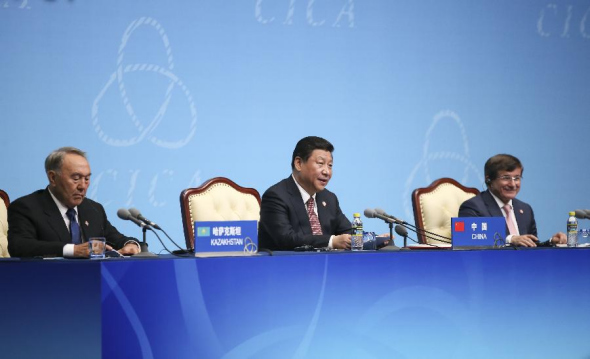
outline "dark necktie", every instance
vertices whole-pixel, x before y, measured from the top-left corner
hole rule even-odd
[[[311,196],[307,202],[307,210],[311,226],[313,236],[314,235],[322,235],[322,232],[321,225],[317,216],[314,211],[314,198],[312,197]]]
[[[80,228],[78,223],[76,219],[76,211],[72,208],[71,208],[67,210],[66,214],[70,221],[70,231],[72,243],[77,244],[81,243]]]

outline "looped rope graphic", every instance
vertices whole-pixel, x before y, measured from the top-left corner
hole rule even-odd
[[[114,73],[112,73],[107,83],[96,97],[92,107],[92,125],[99,138],[108,145],[115,146],[132,146],[147,138],[158,147],[173,149],[183,147],[194,137],[196,130],[197,115],[194,101],[190,92],[186,86],[172,71],[174,67],[172,52],[168,38],[163,28],[155,19],[143,17],[132,22],[128,27],[122,37],[118,52],[117,67]],[[146,127],[138,117],[128,95],[124,80],[124,75],[133,72],[153,72],[166,77],[169,81],[163,100],[156,113]],[[155,28],[160,36],[167,55],[167,68],[152,64],[138,64],[122,65],[125,57],[125,49],[134,31],[143,25]],[[99,122],[99,103],[116,80],[120,96],[125,109],[138,133],[126,139],[115,138],[104,131]],[[190,110],[191,122],[188,131],[177,131],[186,134],[185,138],[177,140],[166,140],[156,137],[153,133],[161,123],[166,113],[172,97],[172,90],[178,87],[186,97]]]
[[[252,240],[250,237],[246,237],[245,239],[244,250],[245,253],[253,254],[257,252],[257,246]]]
[[[469,180],[469,171],[475,173],[481,183],[483,183],[483,178],[476,166],[474,166],[470,159],[469,146],[465,129],[461,120],[455,112],[448,110],[442,110],[434,116],[433,121],[426,133],[422,159],[417,164],[411,172],[406,182],[405,189],[403,194],[404,208],[407,217],[411,217],[413,213],[411,205],[411,193],[414,188],[414,180],[417,174],[418,170],[423,169],[425,174],[425,184],[429,185],[433,180],[430,175],[429,162],[436,160],[448,160],[457,161],[465,165],[463,178],[458,182],[465,183]],[[430,153],[430,139],[433,134],[437,124],[446,119],[451,119],[459,128],[462,140],[463,154],[449,151],[441,151]]]

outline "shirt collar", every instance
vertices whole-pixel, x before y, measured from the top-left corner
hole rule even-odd
[[[315,202],[316,197],[316,193],[312,196],[310,196],[308,192],[301,186],[300,185],[297,181],[293,174],[292,173],[292,177],[296,184],[296,185],[300,192],[304,203],[307,203],[310,197],[313,197]]]
[[[495,195],[493,193],[490,189],[489,192],[495,200],[498,206],[499,206],[502,210],[505,204],[504,203],[504,202]],[[511,209],[513,209],[512,200],[508,200],[510,201],[506,204],[509,204]]]
[[[62,217],[65,216],[68,209],[68,208],[61,203],[55,196],[52,192],[48,186],[48,190],[51,196],[58,208],[58,209],[62,215]],[[77,206],[73,208],[76,212],[76,216],[77,214]]]

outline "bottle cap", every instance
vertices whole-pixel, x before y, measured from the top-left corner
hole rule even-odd
[[[360,213],[354,213],[353,216],[356,217],[360,217]]]
[[[575,212],[574,211],[570,211],[569,214],[569,216],[575,216]]]

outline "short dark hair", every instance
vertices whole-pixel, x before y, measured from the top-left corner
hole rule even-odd
[[[73,154],[81,156],[86,158],[86,153],[78,148],[72,147],[62,147],[55,150],[49,154],[45,161],[45,172],[54,171],[60,173],[64,158],[68,154]]]
[[[489,183],[497,178],[499,171],[512,171],[519,168],[523,171],[525,171],[519,159],[514,156],[507,154],[498,154],[488,159],[485,164],[484,168],[484,172],[486,180],[486,184],[489,188]]]
[[[331,153],[334,151],[334,146],[328,141],[320,137],[314,136],[308,136],[298,141],[293,152],[291,166],[293,171],[295,168],[295,161],[296,157],[300,157],[305,163],[308,160],[314,150],[318,149],[327,151]]]

